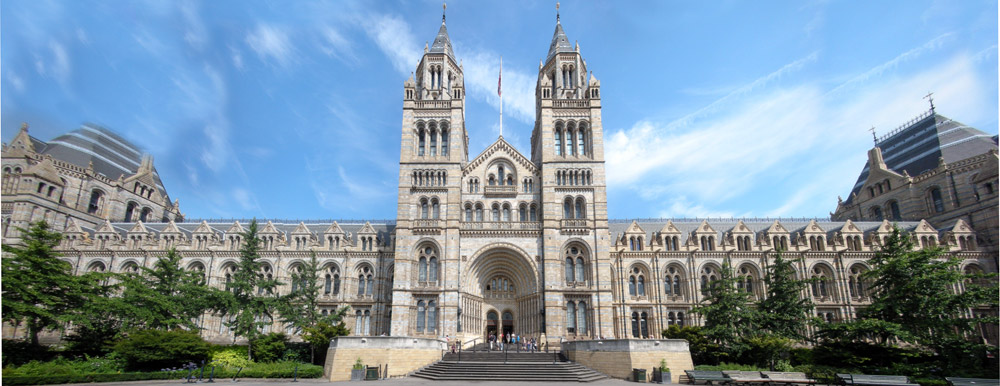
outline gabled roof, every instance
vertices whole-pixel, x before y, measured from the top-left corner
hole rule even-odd
[[[193,232],[194,233],[214,233],[212,229],[207,223],[207,221],[202,221],[199,225]]]
[[[645,231],[638,225],[637,221],[633,221],[626,230],[625,233],[630,234],[638,233],[645,234]]]
[[[245,230],[242,226],[239,221],[235,221],[226,232],[228,234],[244,233],[246,231]]]
[[[135,233],[148,234],[149,232],[142,222],[143,221],[139,221],[135,223],[135,225],[127,232],[130,233]]]
[[[279,233],[274,224],[270,221],[268,221],[265,225],[258,233],[263,234],[267,233],[268,234]]]
[[[74,219],[72,217],[68,217],[67,225],[63,233],[70,234],[70,233],[75,234],[83,233],[84,232]]]
[[[534,163],[522,154],[501,136],[492,144],[484,149],[482,152],[466,165],[463,172],[467,173],[473,170],[483,163],[492,158],[498,152],[502,153],[510,157],[512,161],[522,167],[526,168],[531,174],[537,174],[537,169]]]
[[[336,221],[335,221],[322,233],[327,234],[345,234],[345,232],[344,231]]]
[[[843,227],[841,227],[840,232],[843,233],[862,233],[862,231],[852,222],[853,221],[849,219],[847,220],[846,220]]]
[[[304,222],[300,222],[296,227],[291,233],[294,234],[311,234],[312,232],[306,226]]]
[[[575,52],[567,37],[560,23],[557,18],[557,22],[552,40],[550,44],[550,48],[545,61],[547,62],[553,58],[556,54],[564,52]]]
[[[680,233],[680,232],[677,227],[673,224],[672,220],[668,220],[668,222],[661,228],[660,233],[665,233],[676,234]]]
[[[377,233],[368,221],[363,226],[357,233],[360,234],[373,234]]]

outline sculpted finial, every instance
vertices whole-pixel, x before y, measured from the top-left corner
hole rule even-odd
[[[559,10],[560,8],[560,4],[558,1],[556,5],[557,15],[557,23],[559,22],[560,18]]]

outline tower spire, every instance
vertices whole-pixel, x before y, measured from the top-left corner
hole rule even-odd
[[[560,7],[560,3],[558,1],[556,5],[557,15],[557,23],[561,22],[560,21],[560,15],[559,11]]]
[[[442,24],[444,24],[446,19],[446,9],[447,7],[446,2],[443,2],[442,5],[443,9],[442,14]]]

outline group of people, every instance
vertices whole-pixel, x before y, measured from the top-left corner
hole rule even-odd
[[[523,351],[534,352],[539,351],[538,343],[536,338],[528,338],[512,333],[508,334],[500,333],[499,335],[491,333],[488,338],[490,350],[504,350],[506,345],[508,350],[515,350],[519,349]]]

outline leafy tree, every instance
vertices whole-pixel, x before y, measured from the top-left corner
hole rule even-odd
[[[695,307],[691,310],[705,317],[705,322],[702,330],[707,338],[720,346],[723,359],[736,358],[748,348],[743,338],[755,330],[754,323],[757,317],[757,312],[752,305],[749,298],[750,294],[737,289],[735,285],[737,279],[733,273],[728,259],[723,265],[719,279],[711,283],[700,305]]]
[[[138,273],[122,275],[120,278],[124,288],[121,297],[126,306],[122,315],[129,328],[144,327],[154,329],[169,330],[178,328],[197,329],[196,320],[210,307],[210,303],[220,295],[218,291],[206,285],[203,273],[185,270],[180,266],[181,256],[173,248],[168,250],[166,256],[159,258],[154,264],[153,268],[141,267]]]
[[[127,338],[117,343],[114,350],[127,362],[127,367],[132,370],[156,371],[165,368],[174,368],[182,366],[190,362],[195,363],[208,359],[211,345],[202,339],[196,331],[175,330],[171,331],[155,330],[141,330],[130,333]]]
[[[317,364],[317,359],[315,354],[318,348],[321,354],[319,358],[324,358],[326,351],[332,339],[339,336],[346,336],[350,334],[350,330],[345,325],[342,321],[348,310],[348,307],[344,306],[336,312],[329,315],[314,325],[305,327],[301,336],[304,341],[310,343],[312,363]]]
[[[262,271],[263,264],[260,260],[260,252],[262,241],[258,235],[258,222],[254,219],[249,225],[248,229],[241,234],[243,244],[240,250],[240,259],[237,265],[231,282],[227,283],[227,291],[222,298],[222,304],[217,306],[226,319],[225,323],[230,328],[234,335],[234,340],[239,337],[247,338],[251,348],[255,340],[262,336],[262,329],[271,323],[280,299],[276,290],[281,283],[275,279],[266,277]],[[248,352],[248,357],[253,358],[252,348]]]
[[[810,298],[801,296],[808,285],[809,280],[795,280],[795,263],[800,262],[802,258],[786,260],[779,251],[767,269],[764,280],[768,289],[766,297],[757,304],[760,312],[760,326],[763,330],[780,337],[791,339],[795,341],[802,341],[807,338],[804,334],[809,323],[816,320],[812,315],[813,305]]]
[[[28,229],[18,228],[22,235],[21,245],[6,244],[1,247],[5,256],[2,261],[2,319],[16,325],[23,322],[27,328],[31,344],[37,346],[39,333],[45,329],[62,327],[62,323],[71,320],[71,313],[80,308],[87,290],[86,281],[73,274],[71,264],[59,259],[60,255],[54,250],[62,238],[60,233],[52,231],[46,222],[40,221],[30,225]]]
[[[114,344],[122,337],[123,329],[123,314],[131,305],[119,296],[121,285],[113,280],[116,274],[91,272],[80,277],[87,289],[81,306],[74,312],[68,316],[73,323],[73,330],[66,338],[68,345],[69,352],[79,355],[101,356],[111,351]]]
[[[290,324],[297,332],[311,331],[319,336],[324,337],[328,334],[321,333],[340,323],[347,311],[346,307],[337,312],[324,316],[319,309],[320,285],[320,267],[315,252],[312,253],[309,261],[301,265],[300,270],[291,272],[292,290],[281,304],[280,312],[284,322]],[[311,360],[315,363],[315,354],[316,348],[325,348],[334,335],[327,338],[326,343],[311,344]],[[327,326],[317,328],[321,323]]]
[[[718,345],[709,341],[705,336],[700,326],[685,326],[671,325],[668,329],[663,330],[662,335],[668,339],[682,339],[687,341],[689,345],[689,349],[694,363],[700,365],[717,363],[715,356],[719,349]]]

